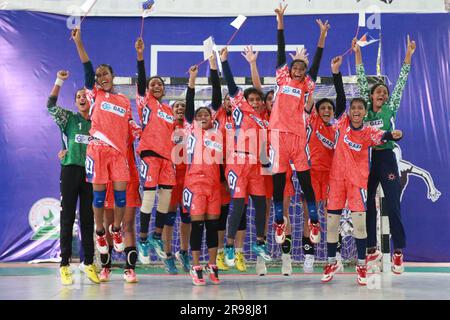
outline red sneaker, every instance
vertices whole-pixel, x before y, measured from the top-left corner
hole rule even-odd
[[[100,273],[100,282],[106,282],[110,281],[110,279],[111,269],[109,268],[103,268]]]
[[[310,241],[314,244],[316,244],[320,242],[321,236],[320,232],[321,228],[320,227],[320,223],[318,222],[314,224],[309,220],[308,221],[308,226],[310,230],[310,237],[309,235]]]
[[[121,229],[118,231],[117,232],[113,231],[113,225],[110,225],[109,228],[109,232],[111,235],[113,239],[114,248],[116,252],[123,252],[125,247],[122,234]]]
[[[404,272],[403,259],[403,254],[399,253],[394,253],[394,254],[392,257],[392,270],[394,274],[401,274]]]
[[[124,272],[123,276],[125,281],[128,283],[136,283],[138,282],[135,271],[132,269],[125,269]]]
[[[333,264],[328,264],[324,267],[324,271],[322,276],[321,281],[324,283],[331,281],[335,273],[339,271],[343,271],[343,266],[341,262],[339,261],[337,261]]]
[[[210,280],[212,284],[220,284],[221,281],[219,279],[219,271],[217,266],[216,265],[208,264],[205,267],[205,273],[208,274],[209,274],[209,280]]]
[[[363,286],[367,285],[367,266],[365,265],[357,265],[356,268],[357,276],[357,280],[358,284]]]
[[[96,246],[100,254],[108,254],[109,252],[109,246],[106,239],[106,235],[105,234],[101,236],[100,236],[96,234]]]

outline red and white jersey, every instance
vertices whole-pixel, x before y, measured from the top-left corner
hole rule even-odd
[[[187,138],[185,128],[185,121],[181,123],[177,121],[175,123],[175,129],[173,133],[173,139],[174,147],[172,150],[172,154],[171,158],[174,163],[177,172],[186,171],[187,156],[186,143]]]
[[[168,105],[160,103],[154,96],[149,93],[147,93],[145,97],[140,96],[137,92],[136,97],[136,102],[140,119],[141,120],[143,132],[141,138],[137,151],[139,153],[146,150],[150,150],[158,154],[171,162],[171,152],[174,145],[172,138],[172,134],[175,127],[175,120],[172,109]]]
[[[276,74],[277,88],[274,95],[274,102],[270,116],[269,129],[272,130],[277,130],[281,132],[288,132],[303,137],[306,135],[306,128],[304,116],[304,108],[309,94],[314,92],[315,84],[309,75],[306,75],[304,81],[300,81],[290,78],[289,67],[285,65],[277,69]]]
[[[204,130],[194,122],[191,124],[185,122],[185,128],[187,140],[187,152],[188,162],[186,172],[186,178],[185,183],[186,185],[195,183],[195,179],[208,179],[214,183],[220,184],[220,165],[223,161],[223,142],[221,133],[217,130],[213,128],[208,130]]]
[[[266,133],[260,135],[261,130],[267,131],[266,121],[261,117],[246,100],[242,90],[239,90],[235,96],[230,99],[233,108],[232,115],[235,128],[234,147],[234,151],[245,153],[252,155],[259,158],[259,147],[260,137],[267,137]]]
[[[130,101],[125,95],[118,93],[107,92],[103,90],[95,84],[92,90],[86,89],[86,93],[91,106],[90,110],[91,128],[89,132],[90,135],[106,143],[119,151],[122,155],[126,156],[127,152],[127,144],[128,138],[129,122],[132,118],[131,107]]]
[[[307,134],[311,163],[311,169],[319,171],[329,171],[332,163],[335,145],[336,127],[330,124],[324,122],[313,107],[311,114],[307,119]]]
[[[385,142],[381,140],[385,132],[374,127],[365,125],[360,128],[354,130],[351,126],[348,114],[344,113],[340,118],[335,126],[337,131],[335,142],[335,151],[330,173],[330,180],[348,180],[354,185],[363,189],[367,189],[367,184],[368,180],[370,163],[369,156],[369,150],[371,146],[383,144]]]

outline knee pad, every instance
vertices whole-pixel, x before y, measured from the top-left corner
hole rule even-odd
[[[115,203],[116,207],[120,208],[124,208],[126,205],[126,191],[118,191],[114,190],[114,195]]]
[[[165,214],[165,225],[168,226],[173,227],[175,223],[176,217],[176,213],[174,212],[168,212],[170,213]]]
[[[102,191],[93,191],[93,205],[95,208],[99,208],[99,209],[104,207],[104,205],[106,194],[106,190]]]
[[[106,254],[100,254],[100,259],[102,267],[103,268],[111,268],[111,259],[112,247],[109,247],[108,253]]]
[[[140,211],[143,213],[147,214],[151,214],[154,205],[156,194],[156,190],[145,190],[143,193],[142,203]]]
[[[190,224],[191,222],[191,218],[189,214],[187,213],[180,212],[180,214],[181,222],[185,224]]]
[[[287,235],[284,242],[282,243],[281,248],[283,253],[285,254],[289,254],[291,253],[291,249],[292,237],[291,235]]]
[[[192,220],[191,225],[190,245],[192,251],[200,251],[202,242],[204,226],[204,221],[193,221]]]
[[[210,248],[214,248],[218,247],[218,220],[207,220],[205,221],[206,229],[206,241],[208,249]]]
[[[171,198],[172,190],[173,189],[164,189],[160,188],[158,191],[158,203],[157,210],[162,213],[167,213],[169,208]]]
[[[333,214],[329,212],[328,211],[327,220],[327,242],[330,243],[337,243],[339,239],[338,234],[340,224],[340,220],[341,216],[337,214]]]
[[[353,234],[354,238],[359,239],[363,239],[367,238],[366,221],[366,216],[365,212],[351,212],[352,221],[353,225]]]
[[[302,242],[303,250],[304,254],[309,254],[314,255],[314,246],[309,237],[304,237],[302,238]]]
[[[123,250],[125,251],[126,259],[127,266],[132,267],[133,267],[137,264],[136,263],[138,255],[137,252],[136,247],[127,247]]]

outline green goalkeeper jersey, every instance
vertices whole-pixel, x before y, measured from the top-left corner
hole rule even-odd
[[[61,165],[76,165],[85,167],[86,151],[89,139],[89,131],[91,127],[91,122],[87,120],[79,113],[64,109],[56,105],[57,97],[50,96],[47,105],[48,111],[60,129],[62,134],[62,140],[63,148],[67,149],[67,153],[61,161]]]
[[[386,131],[391,131],[395,129],[395,121],[400,102],[410,69],[410,64],[404,63],[402,66],[399,77],[394,90],[387,101],[383,104],[381,109],[377,112],[374,111],[372,102],[370,98],[370,91],[363,64],[356,65],[358,87],[360,92],[361,97],[367,101],[368,111],[364,120],[366,124],[377,127],[379,129]],[[373,148],[377,149],[394,149],[394,141],[389,141],[379,146]]]

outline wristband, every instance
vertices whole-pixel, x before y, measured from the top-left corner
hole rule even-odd
[[[62,87],[62,86],[64,82],[65,81],[59,78],[56,79],[54,84],[60,87]]]

